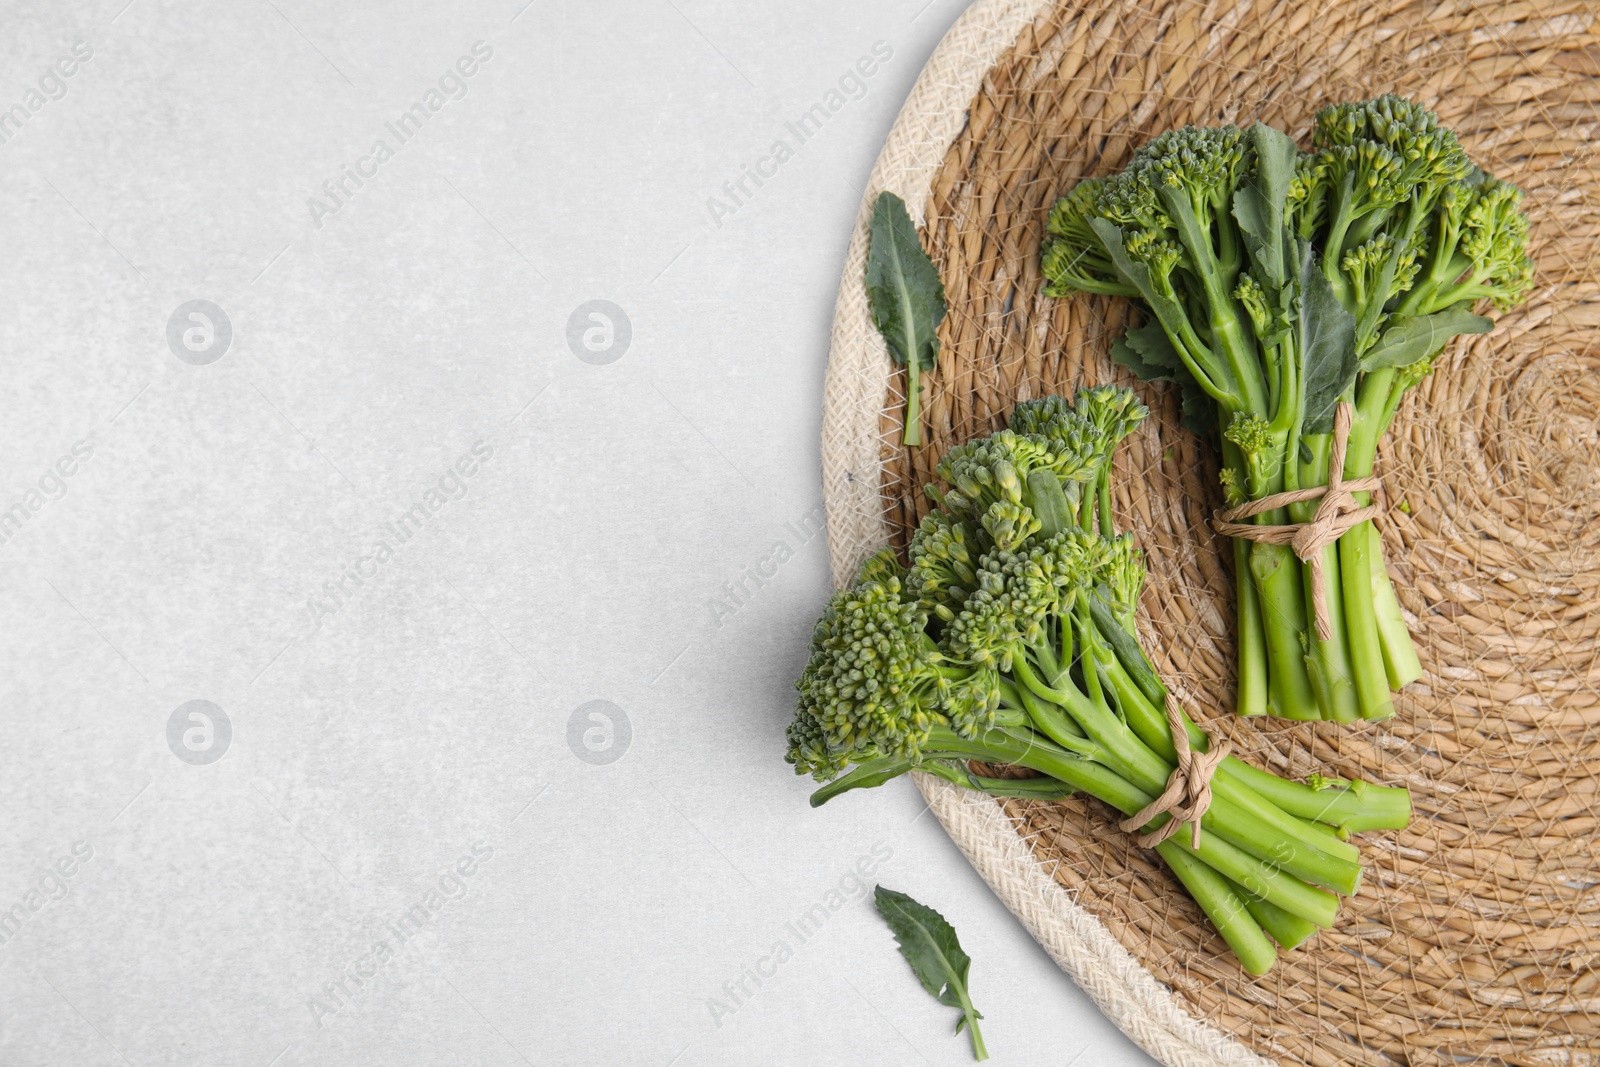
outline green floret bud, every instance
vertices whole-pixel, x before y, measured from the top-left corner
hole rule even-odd
[[[1262,417],[1242,412],[1236,412],[1230,424],[1224,431],[1224,437],[1237,446],[1246,457],[1259,455],[1273,447],[1273,441],[1269,423]]]
[[[1467,173],[1471,165],[1453,132],[1439,125],[1436,115],[1421,105],[1391,93],[1368,101],[1342,104],[1325,108],[1316,115],[1312,144],[1318,149],[1336,145],[1348,146],[1366,140],[1382,144],[1402,162],[1401,172],[1407,184],[1440,184],[1459,179]]]
[[[982,731],[1007,722],[1014,725],[1020,722],[1020,716],[1006,714],[1000,707],[1000,688],[998,672],[991,670],[976,670],[948,684],[944,692],[943,714],[946,722],[960,736],[971,739]]]
[[[1475,193],[1463,219],[1460,250],[1470,261],[1478,295],[1490,296],[1498,309],[1504,311],[1520,302],[1532,285],[1533,267],[1525,249],[1529,227],[1528,219],[1521,211],[1522,191],[1516,186],[1486,177]]]
[[[1129,257],[1148,266],[1152,275],[1152,281],[1162,287],[1163,291],[1170,292],[1171,288],[1169,277],[1183,259],[1183,251],[1180,245],[1166,236],[1164,232],[1155,230],[1139,230],[1128,234],[1124,240],[1125,249]]]
[[[1258,336],[1264,338],[1268,336],[1273,325],[1273,313],[1267,302],[1267,295],[1258,282],[1247,272],[1242,272],[1233,294],[1245,309]]]
[[[810,775],[819,782],[831,780],[845,771],[849,761],[829,751],[823,729],[808,709],[800,708],[796,712],[786,731],[787,751],[784,759],[795,768],[796,775]]]
[[[1437,353],[1424,359],[1416,361],[1397,370],[1393,388],[1397,393],[1401,393],[1414,387],[1433,372]]]
[[[1022,487],[1028,473],[1038,469],[1052,469],[1059,460],[1043,437],[1002,430],[988,438],[974,440],[950,449],[936,466],[935,473],[954,487],[954,492],[945,494],[946,505],[979,520],[992,504],[999,501],[1020,505],[1023,501]]]
[[[1180,190],[1188,196],[1198,219],[1207,223],[1214,214],[1226,209],[1239,178],[1245,158],[1243,132],[1235,125],[1216,127],[1189,126],[1164,133],[1135,152],[1127,170],[1153,187]]]
[[[1339,188],[1348,179],[1350,183],[1350,214],[1355,219],[1373,211],[1394,207],[1405,199],[1415,183],[1405,178],[1402,158],[1386,146],[1374,141],[1361,140],[1351,145],[1334,145],[1322,150],[1322,155],[1328,167],[1328,181],[1331,188]]]
[[[1165,230],[1172,223],[1154,189],[1144,174],[1137,172],[1131,165],[1128,169],[1104,180],[1098,191],[1093,214],[1107,219],[1121,227],[1159,231]]]
[[[1007,550],[1015,548],[1039,531],[1042,525],[1027,506],[1001,501],[992,504],[980,521],[992,539],[996,547]]]
[[[1066,398],[1056,395],[1017,403],[1010,420],[1010,431],[1045,441],[1051,457],[1045,465],[1066,482],[1082,482],[1094,479],[1106,455],[1103,432],[1092,420],[1074,409]]]
[[[1115,612],[1123,618],[1131,617],[1138,607],[1139,598],[1145,583],[1147,574],[1141,551],[1137,547],[1131,534],[1125,533],[1105,542],[1109,548],[1108,557],[1100,573],[1101,583]]]
[[[863,561],[852,584],[857,586],[873,582],[881,583],[890,578],[903,579],[906,571],[892,549],[886,547]]]
[[[1099,293],[1105,295],[1136,295],[1137,289],[1122,279],[1116,270],[1103,243],[1088,221],[1093,215],[1105,179],[1091,178],[1080,182],[1056,202],[1048,216],[1042,254],[1042,266],[1046,281],[1045,292],[1051,296],[1064,296],[1077,291]]]
[[[1378,286],[1395,250],[1395,239],[1387,232],[1381,232],[1344,254],[1340,264],[1360,305],[1373,301],[1382,303],[1407,290],[1414,280],[1417,270],[1417,247],[1409,246],[1396,257],[1394,274],[1387,287],[1381,293]]]
[[[979,562],[979,586],[944,632],[943,647],[950,661],[986,669],[1010,670],[1015,652],[1042,639],[1045,620],[1068,609],[1079,592],[1091,586],[1111,559],[1111,549],[1101,538],[1073,529],[1017,551],[993,550]]]
[[[980,539],[969,524],[949,514],[935,511],[924,518],[910,545],[909,556],[912,562],[904,581],[905,588],[927,612],[948,622],[977,585],[975,565],[984,548],[979,543]]]
[[[1296,163],[1295,175],[1289,182],[1286,199],[1286,218],[1296,235],[1302,239],[1309,239],[1326,221],[1329,189],[1327,161],[1318,154],[1301,154]]]
[[[1074,396],[1073,410],[1094,425],[1100,436],[1100,452],[1109,457],[1116,446],[1148,416],[1149,410],[1130,389],[1103,385],[1080,388]]]
[[[1268,470],[1271,460],[1278,447],[1268,421],[1257,415],[1236,412],[1230,424],[1222,433],[1225,438],[1238,447],[1243,456],[1253,494],[1261,494],[1268,479]]]
[[[916,603],[903,600],[899,580],[891,578],[834,594],[814,634],[811,658],[796,685],[800,692],[799,709],[814,718],[828,751],[843,761],[858,762],[880,756],[914,758],[936,718],[943,683],[937,668],[939,653],[925,632],[927,615]],[[801,726],[802,738],[810,738],[809,727]],[[812,755],[809,766],[819,761]]]

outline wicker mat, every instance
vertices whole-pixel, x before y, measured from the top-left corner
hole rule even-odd
[[[947,446],[1000,427],[1015,400],[1100,381],[1133,383],[1104,356],[1127,311],[1122,301],[1042,297],[1037,252],[1046,208],[1075,178],[1117,170],[1137,144],[1175,124],[1266,121],[1303,137],[1318,106],[1395,90],[1435,108],[1482,166],[1527,190],[1539,287],[1489,335],[1456,343],[1405,405],[1379,456],[1389,500],[1381,532],[1427,675],[1399,696],[1389,724],[1295,724],[1232,719],[1231,585],[1221,544],[1204,523],[1221,498],[1211,451],[1178,427],[1175,395],[1163,386],[1135,385],[1155,414],[1118,455],[1116,516],[1141,539],[1152,573],[1144,602],[1145,646],[1197,716],[1228,736],[1243,758],[1296,777],[1315,770],[1411,787],[1418,814],[1408,831],[1365,835],[1368,889],[1343,908],[1339,925],[1284,956],[1265,979],[1245,976],[1168,873],[1093,802],[995,802],[918,775],[937,815],[996,892],[1115,1022],[1166,1064],[1600,1064],[1600,358],[1600,160],[1600,7],[1591,2],[1195,0],[980,0],[942,42],[898,120],[866,192],[841,286],[825,395],[824,485],[835,576],[887,541],[901,545],[925,505],[919,490]],[[867,212],[880,189],[897,191],[920,219],[950,298],[938,368],[926,398],[927,447],[907,452],[897,444],[903,385],[870,323],[861,284]]]

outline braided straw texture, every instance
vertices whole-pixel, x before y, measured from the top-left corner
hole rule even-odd
[[[1318,106],[1395,90],[1437,109],[1481,166],[1527,190],[1539,287],[1489,335],[1458,341],[1405,405],[1379,456],[1388,503],[1379,527],[1427,675],[1397,698],[1398,716],[1387,724],[1248,722],[1232,718],[1232,603],[1224,543],[1205,523],[1220,501],[1213,455],[1178,425],[1176,395],[1164,386],[1135,385],[1154,413],[1117,456],[1116,516],[1143,543],[1152,576],[1144,599],[1144,644],[1191,711],[1247,760],[1297,778],[1315,771],[1411,787],[1418,813],[1408,831],[1364,835],[1368,890],[1345,903],[1338,926],[1283,957],[1265,979],[1246,977],[1171,876],[1093,801],[997,802],[918,775],[933,810],[988,883],[1119,1026],[1166,1064],[1600,1065],[1600,568],[1600,159],[1600,7],[1582,0],[1224,0],[979,0],[945,38],[898,119],[866,191],[840,289],[825,396],[823,470],[834,574],[841,580],[885,540],[902,546],[926,504],[918,490],[947,446],[1001,426],[1015,400],[1128,376],[1105,357],[1129,310],[1120,300],[1043,298],[1037,260],[1045,210],[1074,179],[1119,169],[1137,144],[1175,124],[1265,121],[1303,137]],[[899,192],[919,219],[950,298],[937,374],[927,383],[925,448],[898,445],[904,383],[871,325],[862,280],[869,208],[881,189]]]

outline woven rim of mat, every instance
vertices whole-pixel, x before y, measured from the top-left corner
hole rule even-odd
[[[1244,976],[1175,881],[1091,802],[997,802],[919,774],[918,785],[953,838],[1005,903],[1123,1031],[1165,1064],[1600,1064],[1600,777],[1584,769],[1600,756],[1600,431],[1600,161],[1600,11],[1584,0],[1364,0],[1357,2],[1146,0],[979,0],[941,42],[895,125],[866,190],[841,282],[825,393],[823,471],[833,573],[840,579],[885,542],[901,544],[925,505],[918,491],[946,446],[999,427],[1016,400],[1099,381],[1129,381],[1104,355],[1127,309],[1107,299],[1041,297],[1036,257],[1045,209],[1076,178],[1117,170],[1137,144],[1173,125],[1264,120],[1304,138],[1313,110],[1328,102],[1399,91],[1436,109],[1480,165],[1526,189],[1539,285],[1526,306],[1500,317],[1495,333],[1455,344],[1403,409],[1379,456],[1390,506],[1381,533],[1427,675],[1397,698],[1399,715],[1386,725],[1293,724],[1231,718],[1231,582],[1204,519],[1217,504],[1215,459],[1177,424],[1176,397],[1162,386],[1135,386],[1155,414],[1118,454],[1116,513],[1146,549],[1151,575],[1143,606],[1144,642],[1166,676],[1245,758],[1289,776],[1318,771],[1411,787],[1418,815],[1406,832],[1363,835],[1369,891],[1346,902],[1338,926],[1284,956],[1265,979]],[[871,325],[861,282],[870,205],[885,188],[903,196],[922,227],[950,297],[940,360],[925,401],[928,445],[908,452],[897,444],[904,383]]]

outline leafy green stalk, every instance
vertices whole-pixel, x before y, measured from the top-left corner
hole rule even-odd
[[[940,913],[905,894],[879,886],[875,887],[874,901],[877,909],[891,929],[901,953],[926,991],[942,1004],[961,1009],[962,1017],[955,1028],[958,1035],[964,1027],[969,1031],[976,1061],[986,1060],[988,1056],[978,1025],[983,1016],[973,1005],[967,988],[971,961],[961,947],[955,931]]]
[[[1105,478],[1113,447],[1147,415],[1129,391],[1105,388],[1081,390],[1073,402],[1053,396],[1019,405],[1007,430],[952,448],[935,468],[946,487],[930,493],[939,504],[913,537],[907,569],[886,552],[866,562],[855,585],[837,594],[818,624],[789,735],[789,762],[824,783],[812,797],[816,805],[849,790],[880,785],[915,767],[993,795],[1045,799],[1081,791],[1131,816],[1163,791],[1176,765],[1175,747],[1161,705],[1166,691],[1138,645],[1134,617],[1146,575],[1130,538],[1114,533]],[[1272,958],[1247,896],[1290,943],[1302,937],[1301,922],[1324,928],[1334,921],[1338,895],[1357,891],[1362,873],[1347,825],[1399,825],[1392,793],[1362,786],[1324,792],[1257,772],[1277,794],[1232,769],[1239,761],[1229,756],[1216,773],[1198,844],[1181,832],[1158,848],[1250,969],[1269,966]],[[978,776],[969,761],[1024,767],[1044,777],[1023,780]],[[1145,829],[1158,830],[1172,819],[1162,812]],[[1186,856],[1217,875],[1195,874]],[[1205,746],[1192,729],[1190,745]]]
[[[921,445],[922,372],[935,369],[939,346],[936,330],[946,311],[944,289],[932,260],[923,249],[904,202],[892,192],[880,193],[871,218],[865,282],[874,323],[887,343],[893,360],[907,368],[907,406],[904,422],[903,443],[909,446]]]
[[[1136,297],[1150,318],[1112,346],[1112,357],[1146,380],[1174,380],[1183,396],[1184,424],[1199,433],[1223,429],[1223,470],[1228,494],[1256,500],[1280,491],[1326,484],[1333,410],[1342,399],[1375,413],[1346,463],[1347,478],[1369,474],[1377,442],[1414,375],[1454,337],[1491,328],[1471,307],[1482,299],[1505,311],[1521,300],[1533,281],[1520,191],[1475,169],[1451,132],[1423,107],[1392,95],[1323,109],[1316,117],[1311,152],[1302,152],[1287,135],[1264,126],[1173,129],[1138,149],[1123,172],[1078,183],[1052,209],[1042,255],[1047,294],[1083,292]],[[1403,685],[1421,672],[1375,541],[1364,525],[1320,559],[1332,633],[1325,641],[1307,626],[1309,569],[1280,547],[1254,544],[1235,562],[1239,577],[1239,711],[1248,715],[1268,709],[1292,718],[1382,717],[1393,705],[1382,688]],[[1306,504],[1254,520],[1265,525],[1307,521],[1317,506]],[[1246,571],[1257,602],[1245,595]]]

